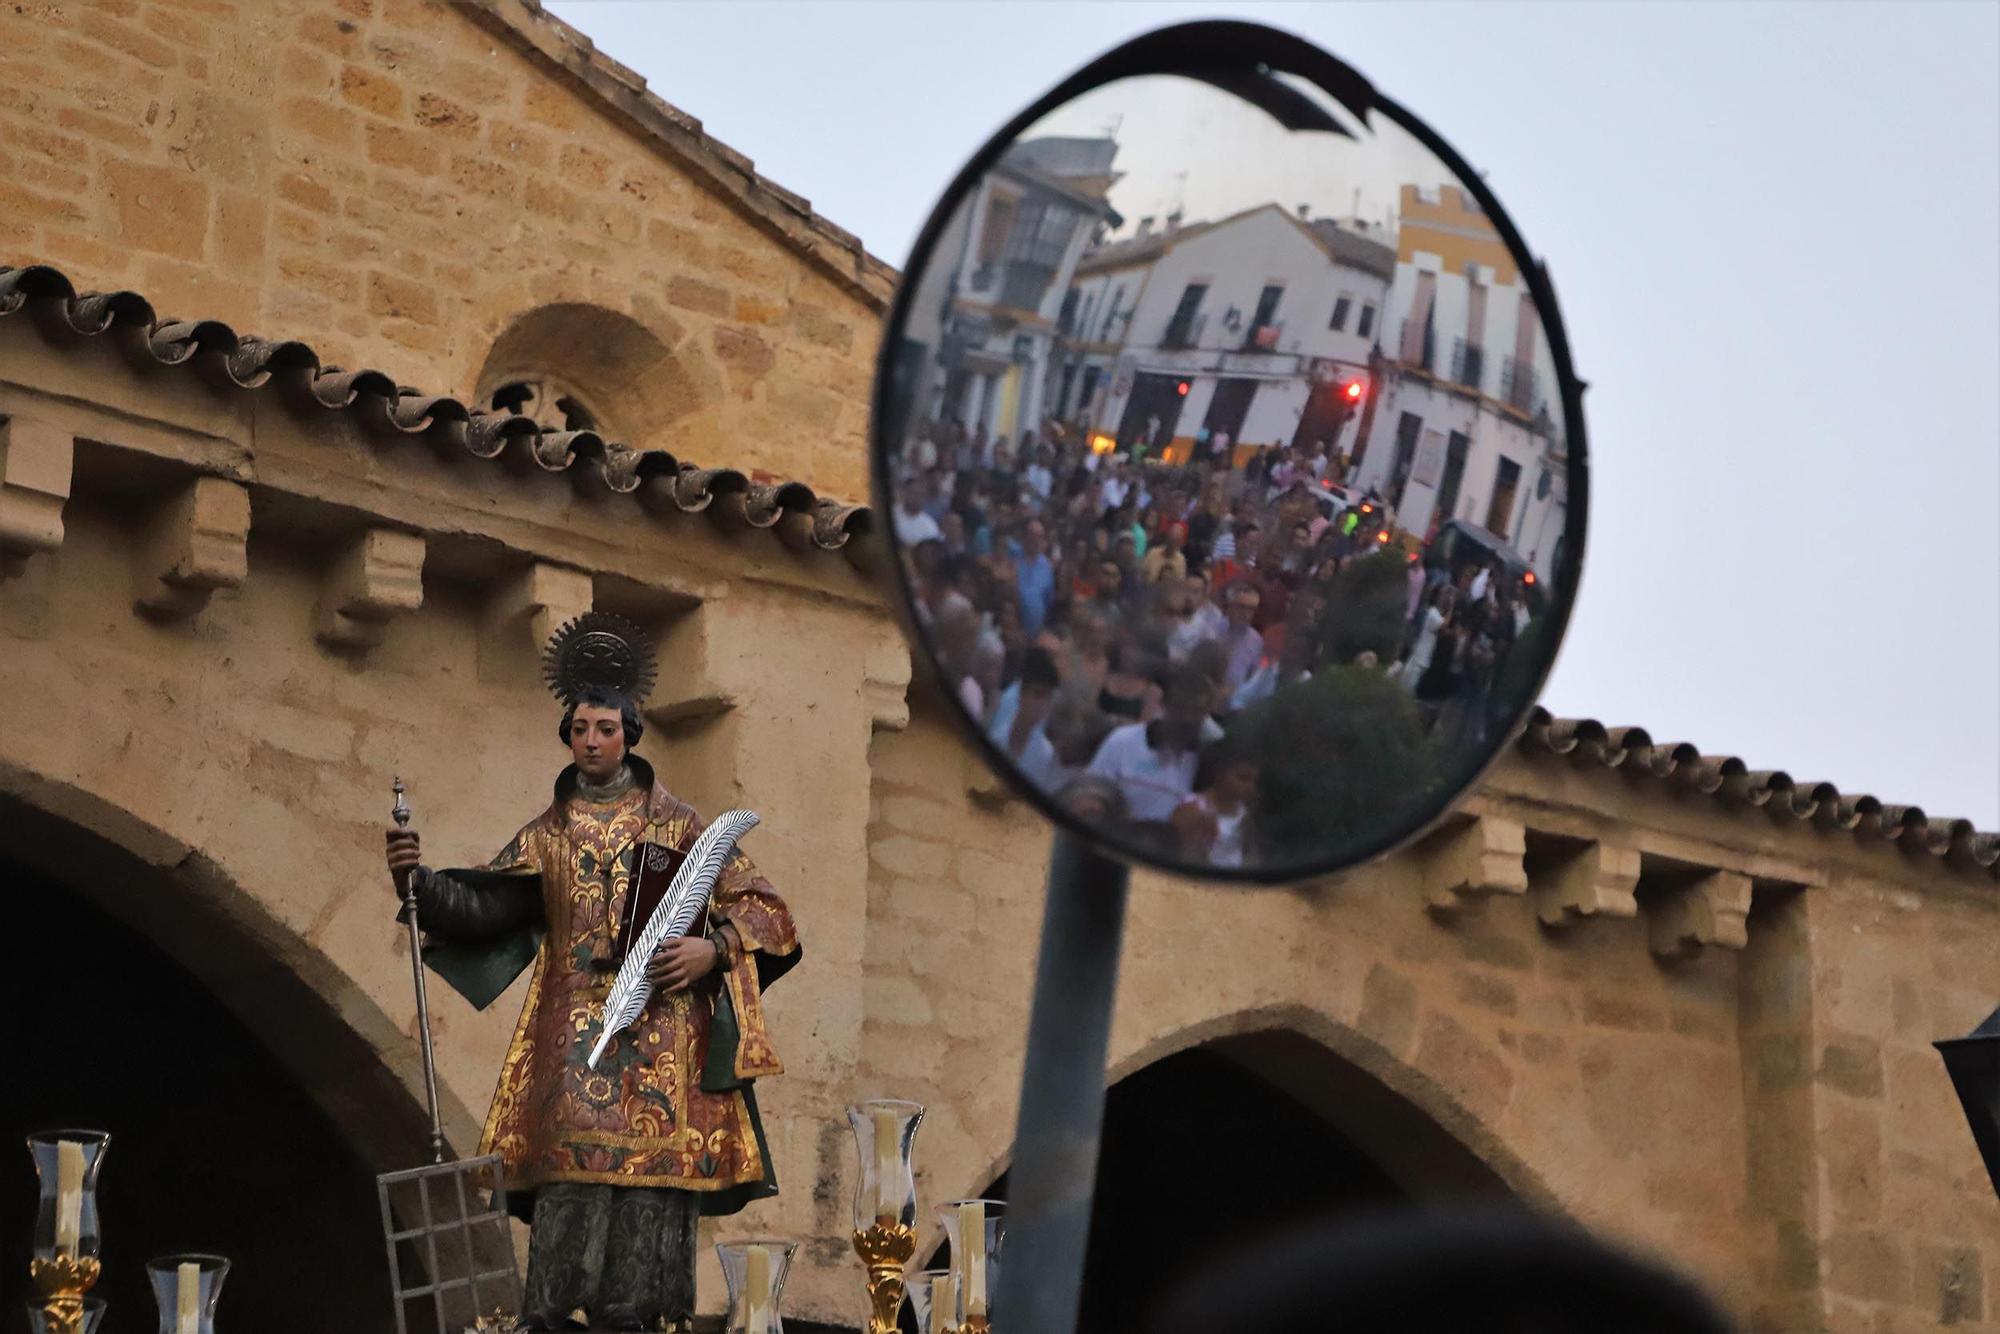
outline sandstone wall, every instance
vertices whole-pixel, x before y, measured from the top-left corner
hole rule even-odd
[[[39,0],[0,10],[0,263],[53,262],[101,290],[136,288],[169,317],[224,319],[242,332],[309,340],[329,363],[375,367],[431,391],[473,394],[493,344],[521,315],[551,303],[586,302],[632,317],[672,352],[606,409],[623,438],[701,462],[768,471],[850,498],[864,495],[866,396],[885,278],[818,230],[787,235],[768,215],[798,213],[784,200],[754,211],[731,196],[753,192],[747,162],[668,124],[683,153],[615,109],[557,63],[592,72],[646,116],[630,72],[570,44],[517,0],[455,6],[434,0]]]
[[[1394,1142],[1426,1118],[1475,1151],[1516,1193],[1696,1274],[1755,1330],[1990,1328],[1983,1275],[1998,1256],[2000,1215],[1930,1038],[1967,1031],[1994,1004],[2000,905],[1979,881],[1937,883],[1932,859],[1861,851],[1846,834],[1791,840],[1709,804],[1654,800],[1566,769],[1509,758],[1472,806],[1578,834],[1591,825],[1629,847],[1670,850],[1634,859],[1633,917],[1598,914],[1552,929],[1540,919],[1566,863],[1532,832],[1520,879],[1460,909],[1433,910],[1444,852],[1435,841],[1331,882],[1292,891],[1230,892],[1144,875],[1135,878],[1112,1052],[1112,1079],[1183,1047],[1276,1027],[1303,1035],[1369,1073],[1407,1104],[1405,1123],[1340,1127],[1394,1162]],[[1049,835],[1019,803],[994,806],[940,716],[923,709],[907,732],[877,735],[861,1089],[928,1101],[920,1187],[928,1200],[976,1193],[1006,1166]],[[1768,875],[1742,951],[1713,944],[1662,959],[1657,934],[1700,838],[1710,860]],[[1424,1195],[1423,1163],[1402,1163],[1398,1174]],[[1558,817],[1547,804],[1563,790],[1576,803]]]

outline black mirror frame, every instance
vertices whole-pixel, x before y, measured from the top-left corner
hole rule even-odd
[[[1550,613],[1556,620],[1553,648],[1518,710],[1487,757],[1403,831],[1362,846],[1359,852],[1307,866],[1241,868],[1227,871],[1147,858],[1064,811],[1052,796],[1021,780],[1013,765],[955,702],[946,703],[954,725],[1009,788],[1052,822],[1108,857],[1193,881],[1236,886],[1282,886],[1326,877],[1380,860],[1424,837],[1499,761],[1521,734],[1559,655],[1578,592],[1588,525],[1588,452],[1582,405],[1585,384],[1577,375],[1551,280],[1479,173],[1419,118],[1379,92],[1358,72],[1311,42],[1278,29],[1238,20],[1205,20],[1170,26],[1136,37],[1077,70],[999,128],[955,175],[919,232],[884,324],[871,397],[870,476],[878,515],[877,539],[886,544],[894,606],[912,645],[915,673],[937,685],[928,637],[911,612],[916,600],[894,532],[889,426],[895,405],[897,360],[916,286],[955,210],[1022,132],[1062,105],[1095,88],[1122,79],[1155,75],[1189,77],[1250,101],[1287,125],[1347,131],[1308,98],[1271,75],[1281,73],[1306,78],[1363,122],[1378,113],[1405,130],[1436,156],[1473,196],[1519,264],[1551,350],[1562,407],[1567,469],[1566,528]]]

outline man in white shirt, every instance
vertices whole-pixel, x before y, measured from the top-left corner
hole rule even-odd
[[[1213,684],[1198,670],[1182,667],[1168,680],[1162,716],[1151,723],[1135,723],[1117,728],[1103,741],[1086,772],[1114,781],[1124,798],[1130,820],[1143,823],[1164,823],[1192,792],[1198,759],[1198,746],[1213,694]]]
[[[1037,450],[1032,463],[1025,470],[1024,479],[1026,486],[1044,500],[1048,499],[1053,490],[1053,474],[1047,462],[1047,450]]]
[[[1263,656],[1263,638],[1252,624],[1261,601],[1261,594],[1252,584],[1238,582],[1225,590],[1227,626],[1223,641],[1227,656],[1223,687],[1232,693],[1247,681],[1261,664]]]
[[[1124,463],[1118,462],[1113,464],[1103,483],[1102,492],[1105,512],[1114,511],[1123,505],[1130,491],[1130,484],[1124,473]]]
[[[938,523],[924,508],[929,495],[929,484],[926,478],[918,477],[912,479],[902,487],[892,519],[893,526],[898,542],[907,550],[912,550],[923,541],[941,538],[941,530]]]
[[[1168,655],[1170,662],[1177,665],[1186,660],[1201,643],[1222,637],[1228,628],[1224,615],[1209,598],[1207,580],[1202,574],[1187,575],[1183,588],[1184,615],[1176,621],[1168,637]]]

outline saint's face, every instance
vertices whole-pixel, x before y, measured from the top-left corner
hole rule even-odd
[[[581,776],[591,783],[603,783],[615,775],[626,757],[622,718],[619,709],[585,704],[575,709],[570,728],[570,740],[574,761]]]

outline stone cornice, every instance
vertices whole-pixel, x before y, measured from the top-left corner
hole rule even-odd
[[[101,338],[117,345],[140,374],[175,367],[218,391],[267,396],[307,422],[337,413],[373,437],[427,442],[444,451],[531,475],[556,474],[581,494],[625,496],[637,502],[632,519],[703,513],[724,529],[768,529],[787,547],[800,552],[840,551],[863,570],[874,567],[873,516],[869,507],[820,496],[802,481],[761,480],[729,467],[703,467],[659,449],[634,449],[590,431],[548,432],[528,417],[478,410],[453,397],[402,386],[382,371],[323,365],[310,343],[240,334],[222,321],[160,319],[147,299],[135,292],[79,293],[66,275],[51,266],[0,267],[0,318],[24,313],[58,351]]]

